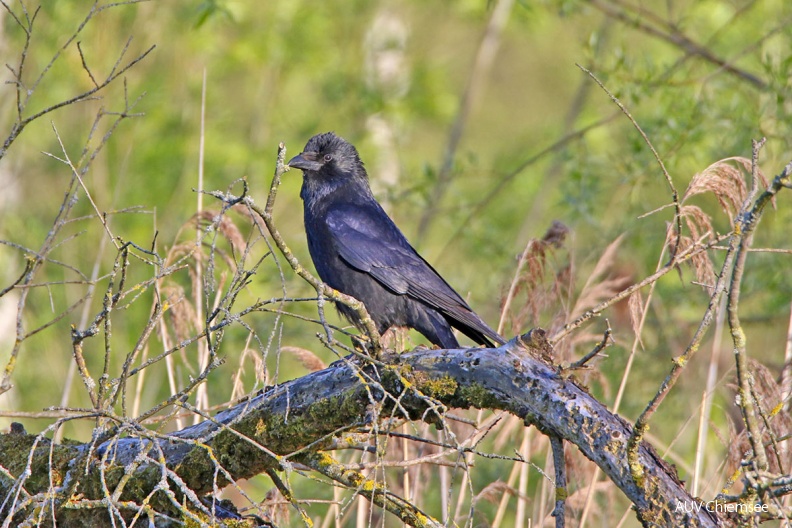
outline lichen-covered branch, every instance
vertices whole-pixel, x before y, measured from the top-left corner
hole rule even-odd
[[[0,450],[15,461],[5,464],[8,474],[0,476],[0,496],[5,500],[3,516],[17,508],[20,516],[34,507],[55,508],[56,519],[73,496],[47,494],[47,490],[79,490],[83,499],[101,500],[124,479],[125,487],[118,499],[144,504],[164,514],[177,514],[173,504],[183,501],[178,497],[200,496],[233,479],[245,479],[321,452],[341,432],[371,428],[371,420],[388,419],[393,413],[408,414],[409,419],[436,419],[435,412],[426,412],[433,400],[447,407],[502,409],[547,433],[574,444],[616,484],[632,502],[643,525],[690,526],[719,526],[721,520],[704,508],[694,512],[677,508],[678,502],[695,503],[671,467],[644,441],[638,451],[638,459],[646,471],[641,487],[632,479],[625,455],[632,429],[629,423],[611,412],[559,369],[540,357],[550,352],[539,331],[495,349],[443,350],[420,349],[390,358],[390,367],[341,361],[328,368],[272,388],[204,422],[169,435],[159,436],[136,427],[121,428],[124,438],[115,437],[99,445],[50,446],[46,440],[22,433],[0,435]],[[96,519],[107,515],[107,510],[93,510]],[[162,480],[163,465],[171,476]],[[372,417],[372,406],[380,410]],[[124,469],[135,466],[131,475]],[[51,484],[49,474],[58,480]]]
[[[769,467],[758,418],[754,403],[752,384],[752,375],[749,370],[746,346],[746,336],[740,321],[738,309],[742,282],[748,250],[751,246],[755,229],[761,218],[765,208],[782,188],[791,186],[792,164],[790,162],[774,180],[769,188],[759,196],[752,208],[748,210],[748,203],[744,205],[745,210],[736,224],[734,237],[740,242],[736,248],[735,261],[729,285],[727,309],[729,325],[732,337],[737,373],[739,397],[738,401],[748,433],[748,439],[752,448],[757,470],[764,471]],[[754,144],[754,172],[756,169],[756,157],[763,142]],[[756,192],[756,178],[752,192]]]

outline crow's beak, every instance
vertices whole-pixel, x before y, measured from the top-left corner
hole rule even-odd
[[[317,160],[319,156],[317,152],[303,152],[293,158],[288,162],[288,166],[306,171],[317,171],[321,169],[322,163],[318,162]]]

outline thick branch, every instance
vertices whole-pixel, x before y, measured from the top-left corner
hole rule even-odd
[[[588,458],[595,462],[634,504],[643,525],[690,526],[720,526],[720,520],[704,508],[692,513],[676,505],[698,502],[686,491],[675,472],[646,442],[641,445],[638,458],[646,474],[641,488],[634,483],[625,456],[631,425],[615,415],[572,380],[533,354],[549,351],[539,338],[534,352],[516,339],[497,349],[441,350],[420,349],[390,359],[399,363],[392,368],[354,365],[351,361],[339,361],[328,368],[272,388],[200,424],[161,438],[143,432],[148,438],[132,437],[112,440],[89,452],[90,446],[56,446],[49,475],[62,476],[63,481],[52,483],[39,472],[49,470],[50,446],[41,440],[32,457],[31,475],[24,479],[22,497],[44,492],[53,485],[73,489],[76,478],[80,480],[79,491],[87,499],[104,499],[103,488],[113,493],[120,480],[126,484],[120,499],[140,503],[153,492],[148,505],[166,509],[170,503],[162,491],[154,491],[161,482],[161,459],[176,478],[169,480],[172,492],[181,497],[185,492],[184,486],[198,495],[210,493],[220,465],[220,486],[232,479],[248,478],[269,469],[279,469],[307,454],[318,452],[339,432],[371,427],[372,408],[380,408],[378,416],[389,417],[398,398],[399,412],[407,412],[412,419],[436,419],[435,411],[426,412],[429,398],[451,407],[502,409],[519,416],[542,431],[575,444]],[[7,452],[12,443],[31,442],[34,437],[18,433],[0,436],[0,451]],[[19,483],[27,461],[24,449],[16,451],[20,458],[5,467]],[[7,476],[0,478],[0,498],[15,493],[18,488]],[[104,464],[103,476],[107,489],[101,484],[99,468]],[[408,390],[404,386],[405,376],[414,386]],[[123,479],[125,466],[132,478]],[[61,496],[57,502],[61,505],[69,497]],[[82,470],[87,465],[90,471],[83,477]]]

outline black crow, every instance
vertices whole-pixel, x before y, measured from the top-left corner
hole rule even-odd
[[[475,313],[462,298],[415,250],[375,199],[369,186],[367,173],[355,147],[331,132],[311,137],[302,153],[290,160],[288,166],[303,170],[303,183],[300,195],[304,202],[305,227],[310,254],[320,278],[328,285],[363,302],[381,334],[393,326],[413,327],[440,348],[460,348],[451,328],[456,328],[477,343],[482,345],[503,344],[504,340]],[[339,304],[338,310],[353,323],[357,323],[357,313]]]

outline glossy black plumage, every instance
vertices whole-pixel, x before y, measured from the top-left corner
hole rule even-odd
[[[444,348],[459,348],[458,343],[450,327],[456,328],[477,343],[490,346],[494,343],[503,344],[503,339],[483,321],[451,287],[413,248],[372,195],[366,172],[355,147],[330,131],[311,138],[302,153],[291,160],[289,166],[303,170],[304,179],[301,194],[304,204],[305,227],[311,256],[320,278],[330,286],[363,302],[381,333],[394,325],[415,328],[434,344]],[[354,323],[357,314],[340,304],[339,311]]]

